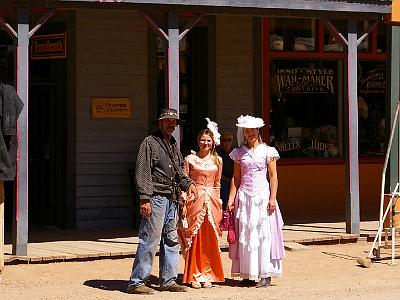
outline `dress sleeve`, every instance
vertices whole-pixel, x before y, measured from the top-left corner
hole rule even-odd
[[[238,148],[234,148],[236,149],[233,149],[229,155],[232,160],[236,162],[239,160],[239,153]]]
[[[184,162],[183,170],[184,176],[185,174],[188,178],[189,177],[190,171],[189,156],[189,155],[185,157]]]
[[[268,163],[273,160],[278,160],[280,157],[278,151],[273,147],[269,147],[268,145],[267,150],[267,163]]]

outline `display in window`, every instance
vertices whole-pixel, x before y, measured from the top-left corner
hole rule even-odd
[[[359,125],[359,149],[360,155],[384,155],[385,139],[385,105],[386,71],[385,62],[361,61],[360,60],[358,70],[358,103]]]
[[[273,51],[315,51],[315,19],[272,18],[270,20],[270,49]]]
[[[271,126],[270,131],[270,143],[277,148],[283,157],[340,157],[338,133],[338,61],[273,60],[270,65],[270,111]]]
[[[327,26],[324,26],[324,51],[327,52],[340,52],[344,50],[343,43],[340,39],[327,28]],[[347,31],[346,20],[331,20],[330,22],[337,31],[345,35]]]

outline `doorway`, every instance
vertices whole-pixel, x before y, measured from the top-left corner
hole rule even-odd
[[[67,222],[67,189],[67,125],[66,74],[66,63],[62,60],[40,60],[31,62],[31,82],[29,96],[29,126],[28,130],[29,162],[29,228],[54,226],[65,227]]]

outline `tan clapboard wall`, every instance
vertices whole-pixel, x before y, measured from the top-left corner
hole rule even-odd
[[[76,53],[77,127],[76,150],[77,154],[76,177],[76,222],[78,228],[130,226],[132,222],[132,195],[128,173],[128,169],[133,167],[139,145],[148,130],[148,89],[147,26],[144,20],[136,12],[120,10],[78,10],[76,20]],[[132,103],[133,119],[91,119],[91,100],[92,96],[103,97],[129,97]]]
[[[217,118],[219,125],[222,130],[228,130],[235,133],[236,129],[235,125],[237,117],[241,114],[254,114],[254,108],[253,66],[253,21],[252,17],[235,16],[218,16],[216,19],[216,109]]]

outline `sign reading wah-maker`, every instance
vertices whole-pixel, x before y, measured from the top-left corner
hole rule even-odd
[[[56,34],[44,35],[33,36],[31,40],[31,59],[43,59],[66,58],[66,36],[64,32],[60,34]]]
[[[131,102],[129,98],[126,97],[122,98],[110,98],[92,97],[92,118],[131,118],[132,116]]]

